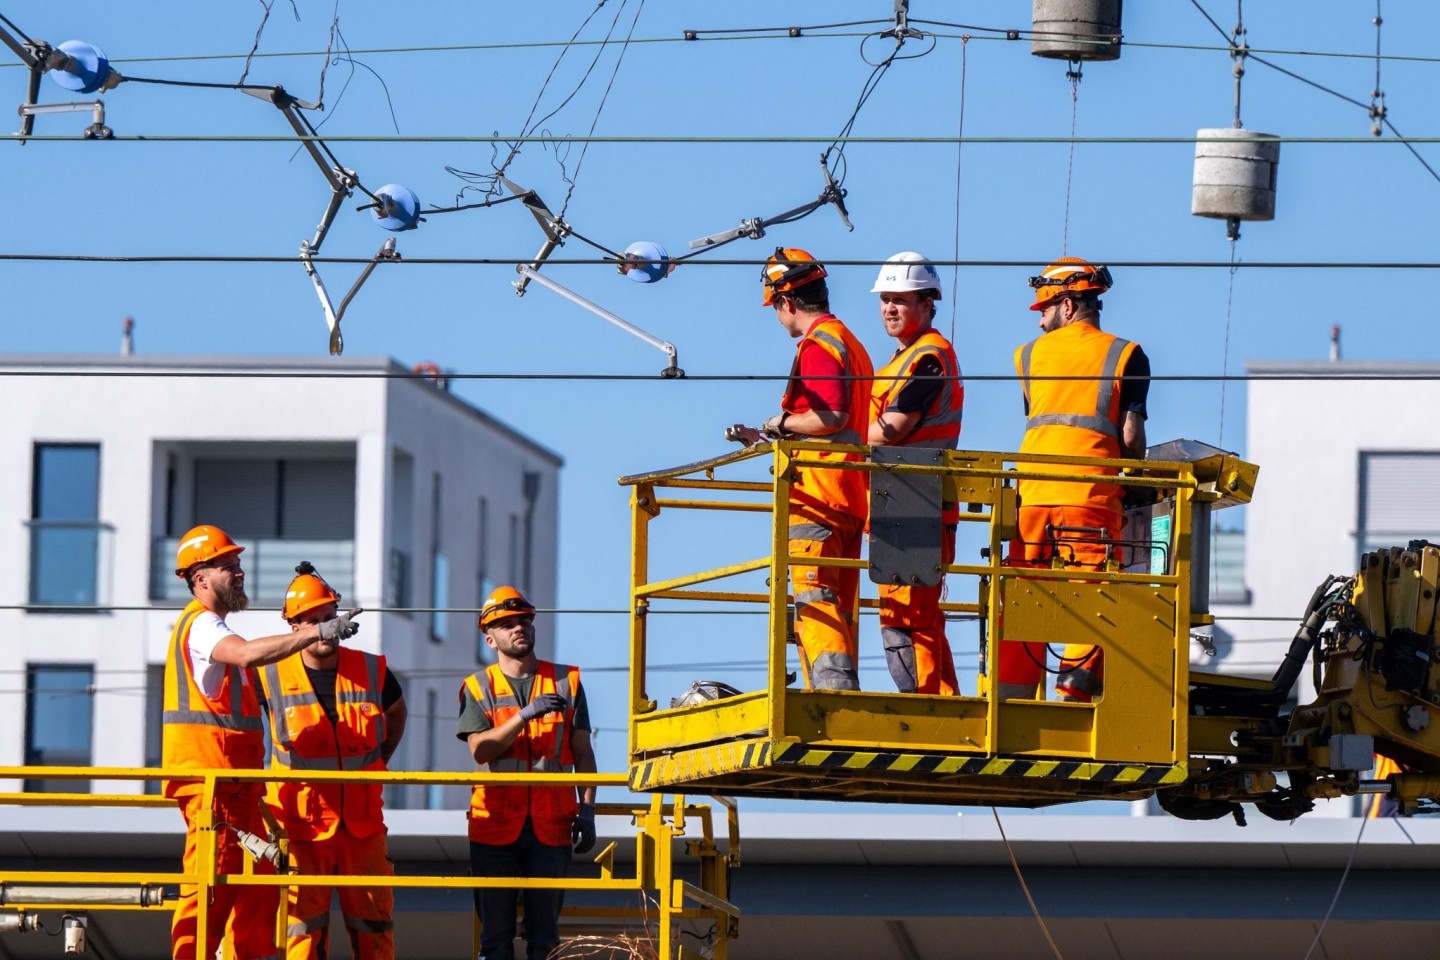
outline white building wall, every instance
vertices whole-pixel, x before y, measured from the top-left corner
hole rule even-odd
[[[397,446],[415,457],[413,606],[429,605],[430,476],[438,470],[445,479],[444,534],[450,565],[452,606],[475,607],[477,505],[483,491],[497,512],[523,512],[522,477],[526,469],[542,475],[534,542],[532,598],[542,608],[555,605],[557,540],[555,535],[559,458],[427,381],[388,379],[374,374],[407,373],[393,362],[373,359],[274,359],[129,357],[11,357],[0,358],[0,453],[10,468],[0,472],[0,523],[11,531],[0,554],[0,723],[13,734],[0,739],[0,766],[24,762],[26,664],[73,663],[94,665],[92,758],[96,766],[140,767],[145,763],[146,665],[162,663],[175,609],[153,609],[149,588],[152,537],[165,535],[165,450],[175,443],[262,443],[291,452],[322,442],[327,451],[351,450],[355,461],[354,591],[344,599],[378,611],[384,597],[389,530],[391,456]],[[98,612],[27,611],[34,444],[47,442],[100,444],[99,519],[115,528],[108,544],[109,584],[100,593],[115,609]],[[413,718],[395,766],[414,769],[425,755],[424,683],[437,688],[446,716],[433,726],[442,768],[463,769],[466,757],[454,737],[454,699],[461,677],[476,669],[474,616],[453,613],[446,643],[430,642],[428,614],[362,615],[357,647],[385,653],[398,672],[423,671],[422,687],[405,691]],[[275,609],[232,614],[230,624],[245,637],[269,636],[288,629]],[[181,470],[176,521],[182,531],[193,521],[189,472]],[[287,378],[211,378],[165,375],[249,372],[303,374]],[[138,782],[96,783],[96,791],[137,792]],[[445,805],[464,803],[458,787]],[[411,806],[425,802],[417,793],[403,798]],[[16,781],[4,781],[0,789],[19,789]],[[334,377],[338,371],[371,376]],[[256,448],[234,448],[243,457]]]

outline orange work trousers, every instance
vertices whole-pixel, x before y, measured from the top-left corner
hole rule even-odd
[[[1103,569],[1112,552],[1110,546],[1101,540],[1120,538],[1124,523],[1123,513],[1101,507],[1074,505],[1048,506],[1021,506],[1017,518],[1018,536],[1010,545],[1007,561],[1010,566],[1049,568],[1057,555],[1068,565],[1091,570]],[[1103,650],[1091,644],[1066,644],[1057,674],[1056,693],[1066,699],[1089,702],[1103,690]],[[998,682],[1012,692],[1023,686],[1033,691],[1025,696],[1036,696],[1041,691],[1045,668],[1047,643],[1036,641],[1004,641],[998,652]],[[1057,527],[1082,528],[1055,532],[1052,537],[1050,530]]]
[[[809,689],[858,690],[858,644],[854,621],[858,603],[859,569],[795,565],[790,568],[795,607],[795,625],[804,677]],[[792,503],[788,533],[790,554],[810,558],[860,558],[864,520],[836,512],[819,511]]]
[[[945,634],[945,617],[939,606],[944,593],[944,579],[934,587],[878,584],[881,634],[889,670],[899,692],[951,695],[958,693],[958,682],[951,649]],[[954,562],[956,526],[946,525],[942,536],[941,561],[945,566]]]
[[[329,956],[329,929],[332,889],[338,896],[353,960],[393,960],[393,890],[388,887],[344,887],[305,886],[289,888],[286,960],[323,960]],[[393,865],[387,855],[386,833],[382,830],[366,838],[354,838],[342,825],[332,837],[317,841],[291,840],[290,851],[293,866],[299,875],[393,876]]]
[[[212,956],[227,935],[236,960],[263,960],[280,955],[275,942],[280,890],[276,887],[218,885],[211,888],[206,927],[207,954]],[[247,855],[230,826],[262,836],[269,836],[260,812],[263,784],[235,784],[216,787],[213,810],[215,826],[217,874],[242,874]],[[196,960],[199,907],[196,886],[183,883],[172,921],[172,955],[175,960]],[[188,828],[182,866],[187,875],[195,870],[198,842],[202,842],[197,826],[202,810],[202,796],[197,793],[176,798]],[[252,871],[257,874],[274,874],[270,863],[256,862]]]

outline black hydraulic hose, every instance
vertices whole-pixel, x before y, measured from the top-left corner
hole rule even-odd
[[[1191,694],[1191,710],[1199,708],[1208,712],[1225,713],[1233,709],[1265,709],[1278,707],[1286,701],[1294,684],[1317,641],[1318,635],[1324,624],[1331,589],[1344,578],[1331,575],[1315,590],[1307,606],[1304,618],[1296,632],[1286,654],[1274,675],[1269,689],[1239,689],[1197,684]]]

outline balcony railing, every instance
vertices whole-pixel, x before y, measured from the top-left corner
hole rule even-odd
[[[279,605],[295,573],[294,567],[302,560],[310,560],[324,579],[348,601],[353,599],[354,569],[354,540],[332,539],[236,538],[236,542],[246,548],[242,561],[246,576],[246,592],[254,602]],[[157,538],[152,543],[150,571],[150,595],[152,600],[180,602],[189,601],[189,592],[184,581],[175,575],[175,558],[178,545],[178,538]]]
[[[26,523],[29,531],[29,583],[28,602],[32,609],[69,610],[107,605],[110,601],[114,528],[109,524],[91,521],[61,521],[31,520]]]

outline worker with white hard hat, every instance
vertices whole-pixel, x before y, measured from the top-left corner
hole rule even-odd
[[[886,333],[898,342],[893,357],[875,373],[867,442],[874,445],[956,449],[961,428],[964,389],[957,358],[951,343],[933,325],[937,303],[942,297],[941,281],[933,265],[922,254],[908,251],[896,254],[882,265],[871,292],[880,294],[880,314]],[[939,606],[944,590],[943,576],[938,586],[879,584],[881,635],[889,671],[901,693],[954,694],[959,690],[951,649],[944,633],[944,615]],[[943,509],[941,560],[946,565],[953,563],[958,512],[955,503],[945,503]]]

